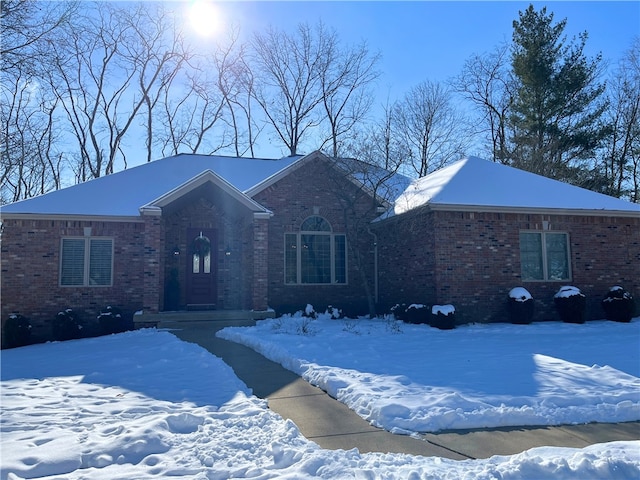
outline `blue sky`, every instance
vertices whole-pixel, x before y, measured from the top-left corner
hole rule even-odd
[[[321,2],[287,1],[275,2],[223,1],[218,4],[224,24],[232,23],[240,27],[241,33],[246,35],[264,28],[270,24],[283,29],[294,28],[300,22],[314,23],[320,20],[337,31],[344,42],[351,43],[365,40],[372,50],[382,53],[380,89],[391,91],[391,97],[402,95],[412,86],[426,79],[444,80],[459,73],[465,60],[473,54],[489,51],[503,41],[511,41],[512,21],[518,18],[518,12],[526,9],[530,2],[502,1],[487,2],[383,1],[325,1]],[[547,12],[553,12],[556,21],[566,18],[568,23],[565,31],[570,37],[586,30],[589,34],[587,53],[591,56],[601,52],[606,60],[615,63],[629,47],[634,37],[640,35],[640,2],[553,1],[549,2],[532,2],[537,10],[547,5]]]

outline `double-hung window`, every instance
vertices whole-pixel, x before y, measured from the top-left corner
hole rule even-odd
[[[571,280],[568,234],[558,232],[525,232],[520,232],[520,251],[522,280],[529,281],[560,281]]]
[[[347,270],[346,235],[333,233],[332,229],[327,220],[319,216],[308,217],[302,224],[299,233],[285,233],[285,284],[347,284]]]
[[[113,239],[98,237],[80,237],[78,238],[63,238],[61,243],[60,286],[111,286],[113,274]]]

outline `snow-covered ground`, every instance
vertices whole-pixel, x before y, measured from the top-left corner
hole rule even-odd
[[[558,322],[545,322],[528,325],[496,324],[477,324],[461,326],[453,330],[440,330],[424,325],[401,324],[391,318],[371,320],[333,320],[324,313],[314,320],[299,315],[258,322],[257,326],[227,328],[219,332],[218,336],[244,344],[293,371],[344,403],[374,425],[396,433],[434,432],[439,430],[509,426],[573,424],[593,422],[621,422],[640,419],[640,318],[629,324],[603,321],[589,322],[581,325]]]
[[[433,457],[323,450],[303,437],[292,422],[286,421],[268,409],[265,401],[252,396],[227,365],[196,345],[184,343],[165,331],[145,330],[98,338],[46,344],[2,351],[0,479],[26,478],[73,479],[141,479],[174,477],[196,479],[252,478],[304,478],[559,479],[627,479],[640,477],[640,442],[613,442],[580,449],[542,447],[512,456],[498,456],[485,460],[456,461]],[[254,342],[287,362],[287,366],[315,372],[335,394],[352,384],[369,384],[368,391],[385,390],[428,387],[451,405],[457,403],[443,391],[457,390],[456,395],[473,403],[484,397],[489,406],[498,399],[521,398],[566,407],[566,389],[577,387],[584,406],[596,402],[594,391],[600,389],[600,402],[612,421],[638,410],[638,345],[640,320],[628,325],[598,322],[572,328],[558,323],[556,336],[544,326],[467,326],[450,332],[379,321],[304,320],[287,318],[277,321],[266,321],[251,329],[228,329],[225,334],[248,339],[264,337]],[[518,363],[518,351],[525,357],[527,345],[539,345],[529,363],[527,381],[493,379],[487,387],[472,373],[495,368],[497,376],[505,373],[508,363]],[[403,355],[385,358],[384,340],[401,344],[405,360],[392,369],[390,365]],[[502,351],[479,348],[495,336],[515,343]],[[434,373],[433,381],[413,374],[420,370]],[[345,361],[331,368],[324,358],[341,358]],[[450,352],[438,346],[448,332]],[[442,356],[435,365],[428,360],[436,349]],[[298,345],[314,346],[306,355],[299,354]],[[393,400],[396,412],[404,412],[400,397]],[[320,356],[321,351],[337,352],[338,357]],[[407,419],[408,415],[389,414],[385,417]],[[408,396],[409,411],[413,411],[414,397]],[[620,395],[617,408],[611,408],[616,395]],[[596,344],[589,353],[586,345],[597,340]],[[461,373],[447,380],[446,372]],[[301,335],[294,333],[299,329],[312,333]],[[553,380],[549,372],[562,373]],[[509,367],[513,373],[526,373]],[[360,397],[365,389],[357,387]]]

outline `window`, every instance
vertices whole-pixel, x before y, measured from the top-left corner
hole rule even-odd
[[[520,232],[520,251],[522,280],[559,281],[570,280],[570,275],[568,237],[567,233],[547,232]]]
[[[346,235],[333,233],[330,225],[324,218],[317,216],[311,216],[302,223],[299,233],[285,233],[285,284],[347,284],[346,267],[347,258],[346,251]]]
[[[194,251],[192,255],[192,273],[197,274],[201,273],[207,274],[211,273],[211,242],[209,238],[201,233],[193,241],[193,247]]]
[[[95,238],[62,238],[60,273],[60,286],[112,286],[113,256],[113,239]]]

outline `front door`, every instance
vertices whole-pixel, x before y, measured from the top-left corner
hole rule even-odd
[[[205,306],[211,308],[215,307],[217,300],[217,278],[216,263],[217,241],[216,230],[210,229],[197,229],[189,228],[187,234],[190,247],[187,257],[187,280],[186,285],[187,289],[186,296],[188,306]]]

